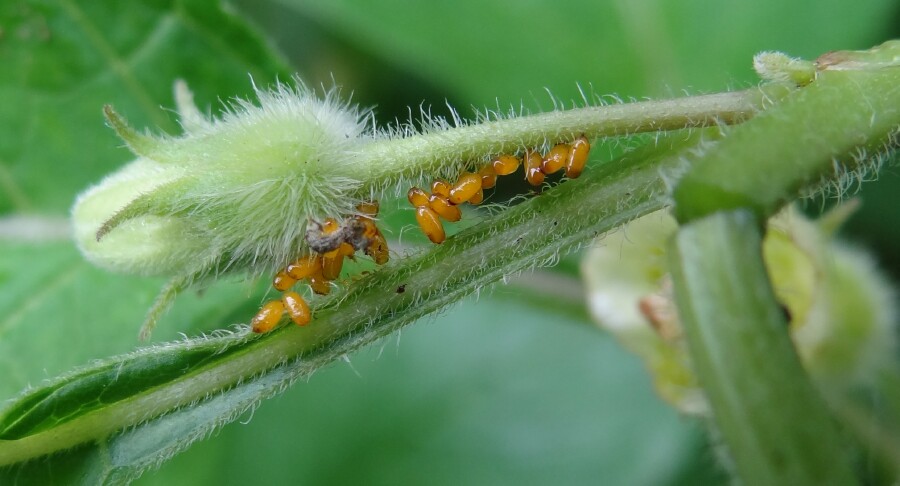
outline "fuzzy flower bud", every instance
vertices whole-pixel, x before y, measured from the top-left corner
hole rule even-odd
[[[100,228],[120,210],[143,194],[150,193],[162,186],[172,183],[178,179],[178,171],[170,170],[158,163],[145,158],[138,158],[80,195],[73,209],[74,232],[75,240],[82,252],[92,263],[109,270],[138,275],[174,275],[195,266],[197,256],[203,253],[206,245],[201,228],[194,227],[189,218],[148,214],[138,215],[121,223],[117,228],[98,240],[97,234]]]
[[[334,90],[319,98],[298,82],[297,89],[279,85],[272,91],[257,90],[259,105],[240,100],[233,103],[220,119],[206,119],[194,105],[185,85],[176,83],[176,98],[184,134],[178,137],[155,137],[136,132],[109,106],[104,110],[109,123],[138,158],[81,195],[72,212],[77,243],[88,259],[113,271],[146,275],[167,275],[189,280],[230,272],[262,273],[283,265],[304,251],[308,220],[352,214],[359,197],[353,193],[362,185],[355,157],[361,145],[371,141],[374,132],[356,108],[338,101]]]

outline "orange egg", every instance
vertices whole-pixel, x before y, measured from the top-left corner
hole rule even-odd
[[[417,187],[412,187],[408,192],[408,199],[411,204],[416,207],[426,206],[428,203],[428,194],[421,189]]]
[[[444,197],[445,198],[449,198],[450,192],[450,184],[446,181],[439,179],[432,182],[432,194],[436,194]]]
[[[292,278],[297,281],[307,278],[320,270],[322,265],[321,258],[315,255],[307,255],[297,259],[297,260],[286,267],[285,272]]]
[[[379,231],[377,226],[374,221],[368,218],[361,218],[364,227],[363,236],[368,239],[373,238]]]
[[[278,272],[274,278],[272,284],[275,289],[281,291],[287,290],[293,286],[298,280],[287,273],[287,272],[283,270]]]
[[[500,176],[508,175],[514,173],[518,168],[521,162],[519,158],[511,155],[501,155],[492,161],[491,165],[496,174]]]
[[[346,257],[352,257],[355,252],[354,247],[350,244],[344,241],[339,248],[338,253]]]
[[[253,332],[258,333],[263,333],[268,332],[276,326],[284,313],[285,307],[281,300],[272,300],[263,305],[251,321],[251,327]]]
[[[327,253],[322,256],[322,276],[327,280],[336,280],[340,274],[345,256],[339,248]]]
[[[311,312],[309,307],[305,300],[296,292],[291,291],[285,293],[282,297],[282,303],[292,321],[299,326],[303,326],[309,323],[311,319]]]
[[[379,201],[365,201],[357,205],[357,209],[362,215],[370,217],[374,217],[378,215],[379,209]]]
[[[328,280],[324,277],[322,269],[318,269],[320,270],[310,276],[309,280],[309,284],[312,288],[313,292],[319,295],[326,295],[330,293],[331,287]]]
[[[580,176],[586,164],[590,149],[590,144],[586,137],[583,135],[573,142],[571,151],[566,166],[566,176],[571,179],[576,178]]]
[[[533,186],[540,186],[543,182],[545,178],[545,174],[541,171],[542,160],[541,156],[535,151],[530,150],[526,151],[524,164],[526,173],[526,180]]]
[[[542,161],[541,170],[546,174],[552,174],[562,169],[566,164],[570,153],[571,147],[567,144],[557,144],[545,155]]]
[[[461,218],[461,210],[456,206],[451,204],[447,198],[435,193],[429,198],[429,207],[437,213],[442,218],[450,222],[458,222]]]
[[[491,165],[487,165],[482,168],[478,173],[481,177],[482,185],[482,189],[490,189],[495,187],[497,179],[497,174],[494,169]]]
[[[333,218],[327,218],[322,225],[322,230],[323,234],[327,235],[339,230],[340,226],[337,221]]]
[[[423,232],[429,239],[433,243],[438,244],[442,243],[446,237],[443,226],[438,217],[437,213],[429,207],[425,206],[419,206],[416,211],[416,220]]]
[[[484,196],[483,189],[479,188],[477,192],[466,202],[468,202],[473,205],[477,205],[482,203],[484,199]]]
[[[449,198],[450,203],[457,205],[467,201],[473,197],[481,188],[481,177],[476,174],[468,172],[464,172],[459,178],[456,184],[450,189]]]
[[[371,243],[366,247],[365,252],[368,255],[373,259],[376,264],[383,265],[389,261],[389,249],[386,240],[380,231],[371,239]]]

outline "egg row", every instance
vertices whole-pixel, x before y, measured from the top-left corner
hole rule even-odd
[[[522,159],[514,155],[500,155],[476,173],[464,172],[453,185],[443,180],[437,180],[432,183],[430,195],[420,188],[416,187],[411,188],[407,195],[409,201],[416,209],[416,221],[423,233],[435,244],[440,244],[447,238],[441,219],[450,222],[458,222],[461,218],[461,212],[457,206],[467,202],[474,205],[480,204],[484,198],[484,190],[492,188],[496,185],[497,177],[512,174],[524,163],[526,181],[533,186],[541,186],[546,176],[564,169],[567,178],[574,179],[580,176],[588,159],[590,144],[586,137],[582,135],[570,143],[561,143],[554,145],[543,157],[537,150],[526,150]]]

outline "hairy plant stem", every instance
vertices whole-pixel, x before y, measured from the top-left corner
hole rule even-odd
[[[213,395],[257,376],[279,370],[285,377],[270,387],[274,389],[321,366],[492,283],[523,270],[554,261],[560,253],[576,247],[624,223],[663,206],[665,189],[660,172],[675,166],[686,149],[694,148],[704,138],[717,137],[718,129],[711,132],[674,135],[585,174],[580,180],[567,183],[500,213],[446,241],[443,245],[393,263],[352,285],[317,309],[315,324],[303,328],[288,326],[254,340],[239,336],[197,346],[214,346],[219,350],[196,367],[170,381],[45,428],[47,414],[61,413],[53,403],[54,397],[35,394],[20,399],[21,409],[8,410],[2,421],[21,425],[18,440],[0,440],[0,465],[10,464],[106,437],[122,429]],[[90,387],[91,373],[78,378]],[[115,376],[117,382],[130,379],[128,373]],[[171,348],[160,348],[160,353],[173,353]],[[113,360],[106,368],[121,366]],[[142,374],[153,373],[143,368]]]
[[[489,121],[437,131],[403,139],[375,142],[365,147],[365,152],[360,155],[369,171],[363,178],[366,182],[362,192],[384,185],[384,181],[397,179],[398,175],[409,177],[439,173],[448,160],[461,160],[476,163],[494,155],[515,152],[522,147],[538,147],[544,144],[572,140],[583,134],[592,139],[645,132],[660,131],[742,122],[760,110],[766,102],[784,97],[792,88],[782,84],[771,84],[763,87],[739,91],[664,100],[617,104],[558,111]]]
[[[785,316],[775,298],[762,259],[760,230],[751,211],[718,212],[684,226],[679,231],[670,250],[670,263],[679,315],[685,329],[693,365],[712,407],[714,423],[722,435],[739,477],[747,485],[789,484],[794,485],[855,484],[835,427],[823,400],[808,378],[793,348]]]
[[[822,181],[845,188],[854,173],[858,176],[872,170],[873,154],[892,149],[900,123],[900,66],[859,70],[826,71],[819,74],[815,82],[788,95],[775,110],[762,113],[745,124],[699,159],[674,190],[676,216],[682,223],[720,210],[750,208],[761,222],[773,214],[788,201],[801,195],[802,191]]]

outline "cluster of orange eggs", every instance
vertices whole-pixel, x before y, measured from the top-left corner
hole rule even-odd
[[[464,172],[453,185],[443,180],[437,180],[432,183],[430,195],[418,187],[411,188],[407,195],[409,201],[416,209],[416,220],[420,228],[432,243],[440,244],[447,238],[441,219],[451,222],[458,222],[461,218],[461,212],[457,206],[466,202],[475,205],[480,204],[484,198],[483,190],[493,188],[498,176],[513,174],[524,161],[525,175],[527,181],[533,186],[540,186],[544,181],[546,175],[554,174],[564,168],[567,179],[573,179],[580,176],[586,163],[590,149],[590,143],[583,134],[571,143],[561,143],[554,145],[543,157],[537,150],[526,150],[522,158],[512,155],[500,155],[476,173]]]
[[[307,325],[311,319],[310,309],[303,297],[291,289],[300,281],[306,281],[317,295],[327,295],[331,289],[331,282],[339,277],[345,257],[353,259],[356,251],[361,250],[371,257],[380,266],[389,260],[389,253],[386,239],[373,221],[378,212],[378,202],[365,202],[356,207],[360,213],[347,219],[343,225],[331,218],[325,220],[323,224],[312,223],[307,235],[307,239],[313,252],[299,258],[277,273],[273,280],[272,286],[282,293],[282,298],[270,301],[263,305],[251,321],[252,332],[261,333],[268,332],[278,324],[285,313],[298,325]]]
[[[330,292],[331,282],[338,278],[345,258],[353,259],[356,251],[362,250],[380,266],[389,260],[387,241],[373,221],[378,212],[378,202],[365,202],[357,207],[359,214],[346,219],[342,224],[330,218],[321,223],[312,222],[307,232],[307,241],[312,252],[298,259],[276,274],[272,286],[282,294],[281,299],[270,301],[263,305],[251,321],[252,332],[263,333],[272,330],[286,313],[294,323],[302,326],[308,324],[312,318],[310,309],[303,297],[291,289],[300,281],[306,281],[317,295],[325,295]],[[535,186],[542,185],[546,176],[565,169],[566,178],[575,179],[583,172],[591,146],[584,135],[569,143],[557,143],[543,156],[536,150],[526,150],[521,158],[515,155],[499,155],[476,173],[464,172],[453,185],[443,180],[433,181],[430,195],[418,187],[410,188],[407,197],[416,210],[416,221],[429,240],[436,244],[442,243],[446,237],[441,219],[454,223],[461,219],[460,205],[467,202],[476,205],[484,201],[484,190],[494,188],[498,176],[511,175],[524,163],[526,181]]]

